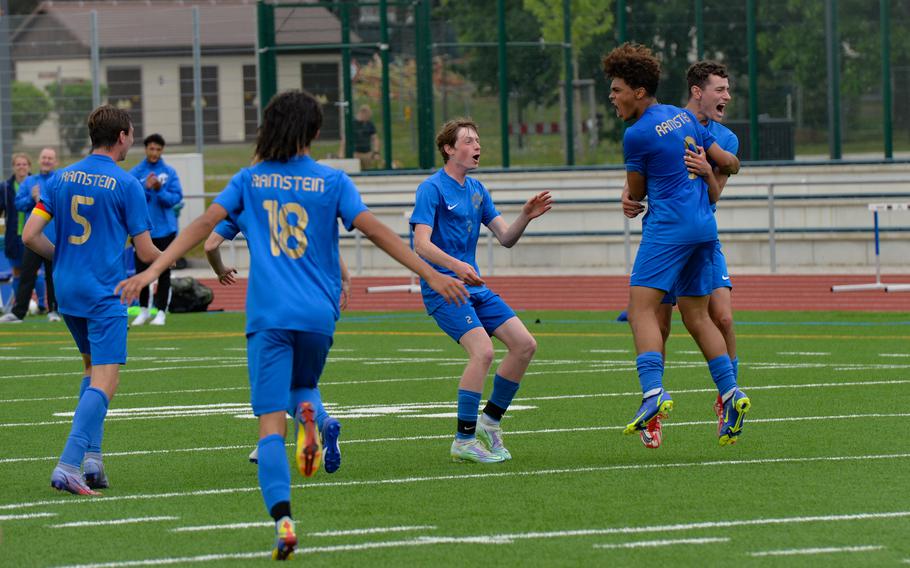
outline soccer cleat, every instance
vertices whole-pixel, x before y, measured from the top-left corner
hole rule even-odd
[[[249,462],[254,464],[258,464],[258,444],[252,451],[249,455],[248,460],[249,458]]]
[[[644,399],[633,421],[626,425],[623,433],[628,435],[638,431],[646,430],[649,422],[656,417],[663,419],[667,418],[673,407],[673,402],[670,396],[665,390],[661,389],[659,393]]]
[[[294,530],[294,521],[289,517],[282,517],[276,524],[276,545],[272,552],[272,560],[288,560],[293,558],[293,553],[297,545],[297,537]]]
[[[140,326],[145,324],[149,320],[150,316],[148,309],[142,309],[137,317],[131,322],[130,326]]]
[[[719,436],[721,435],[724,423],[723,414],[723,402],[722,397],[719,393],[714,404],[714,409],[715,413],[718,418],[717,435]]]
[[[154,318],[149,323],[154,326],[164,326],[166,322],[166,312],[162,310],[159,310]]]
[[[96,496],[101,494],[94,491],[86,485],[78,474],[71,473],[58,466],[53,471],[51,479],[51,486],[60,491],[65,491],[77,495],[89,495]]]
[[[103,464],[101,460],[87,458],[83,463],[83,478],[87,486],[92,489],[103,489],[109,487],[109,482],[105,474]]]
[[[751,408],[751,402],[748,396],[738,388],[735,388],[732,393],[723,404],[723,416],[722,414],[723,426],[719,434],[719,444],[723,446],[735,443],[742,430],[744,414]]]
[[[492,453],[503,458],[504,461],[512,459],[510,452],[504,445],[502,439],[502,431],[499,423],[488,422],[483,415],[478,421],[478,426],[476,432],[477,439]]]
[[[58,312],[54,311],[50,311],[47,315],[47,320],[50,322],[58,322],[62,321],[62,319]]]
[[[322,445],[324,449],[323,462],[325,472],[331,474],[338,470],[341,464],[341,455],[338,440],[340,436],[341,426],[340,422],[336,418],[329,417],[323,422],[322,437]]]
[[[315,410],[310,402],[302,402],[299,406],[295,415],[296,447],[296,460],[299,470],[304,477],[310,477],[318,471],[321,459],[322,447],[321,440],[315,420]]]
[[[639,431],[640,437],[643,444],[646,448],[656,449],[660,447],[662,440],[662,430],[661,417],[658,415],[651,419],[647,424],[645,429]]]
[[[450,454],[454,462],[495,463],[499,463],[505,461],[503,457],[493,453],[484,446],[477,438],[473,438],[465,440],[459,440],[456,438],[453,442],[451,447]]]
[[[0,323],[21,323],[24,321],[18,317],[14,313],[10,312],[0,316]]]

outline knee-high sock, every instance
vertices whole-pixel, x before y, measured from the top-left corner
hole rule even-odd
[[[100,454],[103,436],[104,421],[101,421],[97,426],[97,428],[90,433],[89,442],[87,448],[87,452]],[[90,376],[85,376],[82,380],[80,386],[79,398],[81,399],[87,388],[89,388],[91,379]]]
[[[492,392],[484,409],[484,414],[489,418],[496,422],[500,421],[503,415],[511,403],[520,385],[519,382],[507,379],[495,373]]]
[[[658,352],[645,352],[637,356],[636,362],[642,393],[651,396],[650,392],[656,395],[656,391],[663,388],[662,379],[664,368],[663,356]]]
[[[458,421],[456,438],[462,440],[474,438],[476,434],[476,424],[478,416],[478,410],[481,397],[481,393],[462,389],[458,389],[457,408]]]
[[[731,362],[733,370],[734,378],[737,382],[738,384],[738,367],[739,361],[737,356],[731,360]]]
[[[732,364],[728,355],[724,354],[708,362],[708,366],[713,380],[717,387],[719,394],[723,395],[733,389],[737,386]]]
[[[293,416],[301,402],[310,402],[316,413],[316,420],[317,426],[321,431],[324,422],[329,416],[324,407],[318,387],[316,388],[300,388],[291,390],[289,399],[290,401],[290,407],[287,412]]]
[[[284,438],[277,434],[272,434],[259,440],[258,447],[258,477],[261,490],[267,511],[271,512],[273,508],[278,502],[290,502],[290,468],[287,457]]]
[[[103,423],[108,407],[109,402],[105,393],[99,389],[90,386],[80,399],[76,409],[71,430],[60,459],[61,463],[76,467],[80,467],[94,432],[103,427]]]

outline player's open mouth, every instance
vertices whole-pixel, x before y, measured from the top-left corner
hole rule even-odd
[[[480,154],[476,154],[472,156],[472,157],[475,162],[479,162]]]
[[[726,104],[724,103],[722,103],[717,105],[716,109],[719,114],[723,115],[725,111],[725,108]]]

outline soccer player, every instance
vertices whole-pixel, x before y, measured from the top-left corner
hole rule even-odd
[[[647,47],[626,43],[610,52],[603,60],[604,72],[611,79],[610,100],[622,120],[635,122],[625,132],[623,142],[629,196],[640,202],[647,194],[649,202],[648,212],[643,221],[643,235],[630,278],[629,318],[638,355],[636,361],[643,397],[641,407],[623,431],[628,434],[643,430],[655,416],[665,417],[672,410],[673,401],[663,387],[663,339],[657,314],[661,302],[668,290],[675,290],[685,326],[700,347],[724,404],[724,427],[719,436],[720,445],[726,445],[741,432],[743,416],[750,407],[750,400],[738,387],[723,336],[710,317],[708,308],[713,276],[713,254],[717,237],[716,221],[710,206],[708,182],[687,170],[686,158],[706,152],[722,173],[731,174],[738,172],[739,163],[735,156],[722,149],[690,110],[658,104],[655,95],[660,76],[660,64]]]
[[[739,142],[735,134],[721,124],[725,114],[725,110],[731,99],[728,74],[725,66],[715,61],[698,61],[687,70],[689,100],[686,106],[715,138],[720,147],[734,155],[738,152]],[[732,309],[732,284],[719,238],[714,245],[712,290],[709,302],[709,315],[724,337],[735,375],[738,381],[738,365]],[[728,176],[720,173],[719,169],[708,163],[703,154],[686,157],[688,170],[709,179],[715,178],[717,194],[709,193],[712,210],[716,212],[716,203],[727,182]],[[672,307],[677,300],[672,290],[664,299],[658,312],[664,346],[670,334],[672,316]],[[659,417],[655,417],[640,434],[647,447],[658,447],[661,439]],[[630,199],[627,191],[623,191],[623,212],[631,219],[643,212],[642,203]],[[719,394],[715,406],[715,411],[719,418],[718,435],[723,427],[723,402]],[[732,437],[731,443],[735,443],[736,437]]]
[[[127,303],[185,252],[206,238],[220,221],[230,216],[248,239],[251,263],[247,294],[247,345],[253,413],[259,418],[258,475],[265,506],[277,525],[273,559],[288,559],[297,545],[290,503],[290,473],[285,450],[286,410],[295,407],[296,461],[303,476],[313,476],[321,462],[320,425],[327,453],[336,445],[337,421],[326,416],[318,389],[318,380],[325,364],[339,312],[338,218],[348,230],[355,227],[390,256],[422,277],[448,301],[461,302],[468,298],[464,284],[431,269],[367,209],[346,173],[317,163],[310,156],[310,145],[322,126],[322,110],[314,97],[298,89],[277,94],[265,108],[255,147],[255,164],[238,172],[203,215],[193,221],[147,270],[116,286]]]
[[[85,495],[96,495],[94,489],[108,487],[101,456],[104,417],[119,384],[119,368],[127,359],[127,313],[114,291],[116,284],[126,276],[122,260],[126,238],[132,237],[139,255],[149,263],[161,253],[152,243],[145,195],[139,183],[115,164],[124,160],[133,142],[133,128],[128,112],[109,105],[95,108],[86,121],[93,150],[88,157],[58,172],[46,185],[23,231],[23,243],[41,256],[54,261],[54,275],[59,285],[59,308],[82,356],[86,374],[70,433],[59,461],[51,476],[51,485],[58,490]],[[41,231],[54,219],[56,247]]]
[[[449,453],[454,460],[481,463],[494,463],[511,459],[511,454],[503,444],[500,424],[536,351],[536,341],[513,311],[499,296],[488,289],[480,276],[475,254],[481,224],[486,225],[504,247],[510,248],[516,244],[531,221],[550,210],[552,199],[548,191],[538,193],[526,202],[516,220],[509,225],[496,209],[488,190],[479,181],[466,175],[478,167],[481,149],[476,124],[469,119],[457,119],[445,123],[435,139],[445,166],[421,183],[417,189],[415,206],[410,219],[414,232],[414,247],[416,252],[443,273],[454,275],[468,285],[470,303],[457,306],[449,304],[425,282],[421,281],[424,305],[441,329],[464,348],[469,358],[459,383],[457,397],[457,431]],[[492,392],[478,422],[478,409],[485,380],[493,362],[494,353],[491,336],[497,337],[509,349],[495,373]]]
[[[146,158],[129,171],[144,187],[152,224],[151,237],[156,247],[163,250],[175,239],[178,227],[174,206],[180,203],[183,196],[181,183],[175,169],[167,164],[162,157],[166,141],[159,133],[148,135],[143,141],[145,149]],[[158,311],[149,323],[158,326],[166,325],[166,314],[170,297],[170,269],[161,274],[157,282],[154,304]],[[140,313],[130,324],[138,327],[150,320],[149,305],[149,290],[145,289],[139,297]],[[147,266],[137,254],[135,261],[136,271],[141,273]]]
[[[21,273],[14,307],[11,312],[0,318],[1,323],[20,323],[28,312],[30,300],[39,278],[39,270],[44,266],[48,310],[47,321],[56,322],[60,321],[52,272],[52,261],[44,259],[35,252],[26,248],[22,252]],[[20,185],[15,201],[17,209],[25,214],[23,222],[27,223],[32,210],[39,201],[40,196],[51,179],[58,164],[56,149],[43,148],[39,155],[39,173],[28,177]],[[54,235],[54,227],[52,223],[45,228],[45,234],[53,243]],[[42,304],[43,299],[39,290],[39,299]]]

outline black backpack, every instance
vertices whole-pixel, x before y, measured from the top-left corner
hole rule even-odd
[[[173,313],[180,313],[206,311],[208,306],[213,301],[213,291],[208,287],[202,284],[192,277],[176,277],[171,279],[171,298],[169,307],[169,311]]]

